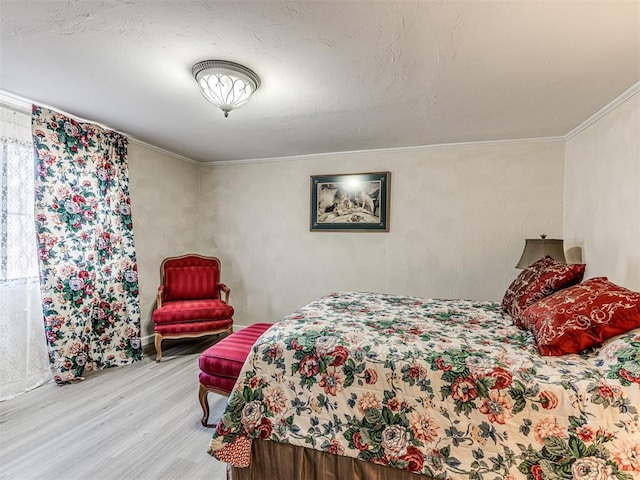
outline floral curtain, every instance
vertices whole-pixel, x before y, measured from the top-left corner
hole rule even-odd
[[[36,156],[35,209],[40,268],[40,279],[46,338],[49,346],[49,357],[56,383],[65,383],[80,379],[83,371],[122,365],[141,359],[140,320],[138,281],[128,183],[127,140],[123,135],[89,123],[82,123],[56,112],[34,105],[32,112],[32,132]]]

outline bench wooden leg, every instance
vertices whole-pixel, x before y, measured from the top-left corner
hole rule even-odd
[[[209,387],[199,382],[199,401],[203,411],[203,417],[201,421],[202,425],[206,427],[216,427],[218,423],[212,424],[208,423],[210,412],[208,401],[208,393],[214,393],[225,397],[229,397],[229,392],[224,391],[214,387]]]
[[[212,426],[208,424],[209,413],[210,413],[208,401],[208,389],[200,382],[199,391],[199,400],[201,407],[203,411],[203,416],[201,422],[203,426],[207,427]]]

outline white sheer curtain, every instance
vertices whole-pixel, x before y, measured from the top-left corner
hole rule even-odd
[[[0,105],[0,386],[0,400],[6,400],[38,386],[52,378],[48,360],[38,277],[38,267],[33,213],[34,197],[34,162],[31,136],[30,115]]]

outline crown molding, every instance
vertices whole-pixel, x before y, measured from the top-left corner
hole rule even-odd
[[[475,141],[416,146],[334,152],[278,157],[246,159],[220,161],[200,162],[168,150],[153,145],[121,132],[128,137],[130,142],[151,150],[171,157],[192,165],[197,165],[202,167],[247,164],[284,162],[306,160],[331,157],[339,155],[350,155],[380,153],[395,153],[436,149],[515,144],[532,143],[566,142],[574,137],[635,95],[640,92],[640,82],[637,82],[616,98],[579,125],[563,136],[540,137],[486,141]],[[31,105],[35,103],[40,104],[10,92],[0,89],[0,104],[17,112],[31,115]],[[95,122],[61,111],[64,115],[69,115],[82,121]],[[40,105],[59,111],[61,110],[45,104]],[[96,123],[104,128],[110,128],[101,124]]]
[[[0,90],[0,105],[1,105],[19,113],[23,113],[29,115],[31,114],[31,109],[32,103],[23,97],[14,94],[1,89]]]
[[[158,153],[163,154],[187,163],[194,165],[200,165],[200,163],[192,159],[148,143],[124,133],[99,123],[92,120],[86,119],[51,106],[37,102],[28,99],[4,90],[0,88],[0,105],[20,113],[31,115],[32,105],[35,104],[57,111],[65,115],[81,121],[95,124],[105,129],[118,131],[127,137],[130,144],[135,144]]]
[[[192,159],[176,153],[143,141],[131,136],[127,135],[130,144],[135,144],[158,153],[166,155],[186,163],[193,165],[201,165],[201,162]]]
[[[640,91],[640,80],[608,104],[606,105],[586,120],[569,132],[564,137],[565,141],[570,140],[581,132],[619,106],[624,103],[635,95]]]
[[[211,166],[219,166],[243,164],[270,163],[284,162],[317,159],[342,155],[352,155],[378,153],[396,153],[437,149],[500,145],[513,144],[521,144],[542,143],[565,142],[565,136],[553,136],[551,137],[538,137],[515,139],[463,142],[413,146],[403,147],[395,147],[376,149],[370,149],[310,154],[293,156],[219,161],[203,162],[199,164],[204,167]]]

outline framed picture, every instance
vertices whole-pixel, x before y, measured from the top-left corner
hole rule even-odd
[[[389,232],[390,172],[371,173],[323,175],[311,176],[310,231],[374,231]]]

